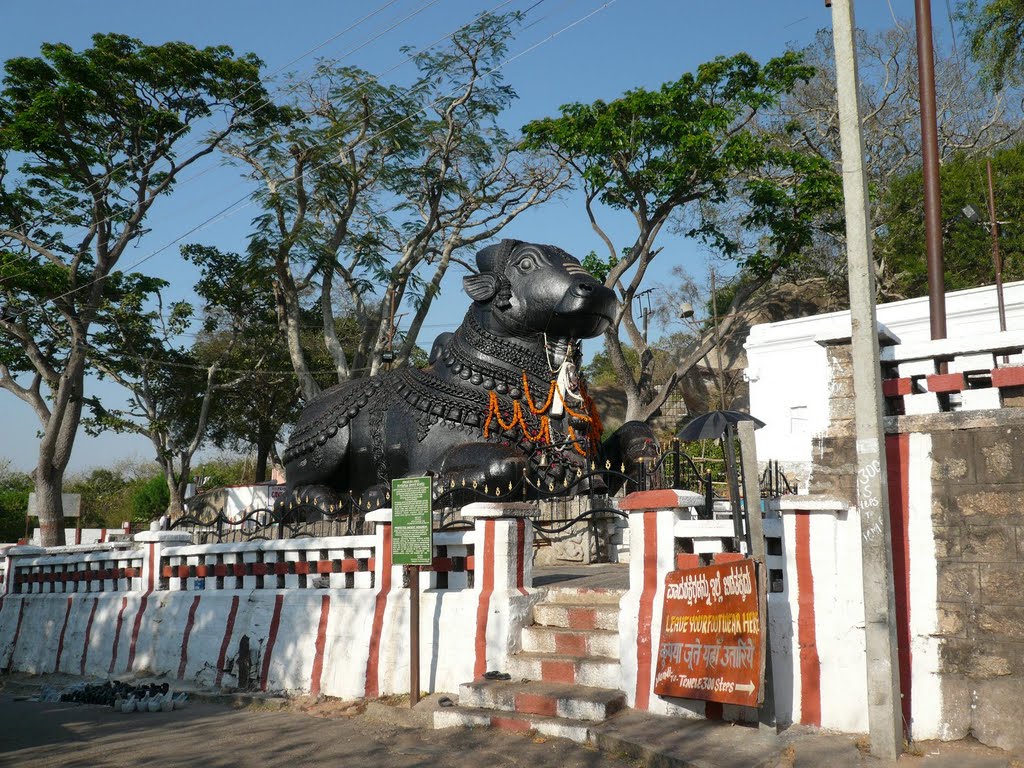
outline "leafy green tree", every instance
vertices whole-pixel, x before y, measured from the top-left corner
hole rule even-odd
[[[219,147],[234,132],[276,120],[278,110],[264,107],[267,94],[259,79],[260,61],[250,54],[238,57],[225,45],[200,49],[181,42],[150,46],[120,34],[98,34],[91,47],[77,53],[65,44],[43,44],[40,57],[7,60],[0,98],[0,364],[0,386],[33,408],[42,430],[35,477],[43,545],[63,544],[61,489],[85,402],[85,375],[101,308],[127,295],[111,288],[126,249],[145,233],[143,225],[157,199],[169,193],[182,172]],[[201,139],[184,140],[196,126],[209,132]]]
[[[964,22],[970,37],[970,49],[973,58],[981,64],[987,83],[995,89],[1000,89],[1009,84],[1021,84],[1024,80],[1024,4],[1017,0],[990,0],[983,2],[968,0],[960,5],[960,19]]]
[[[139,523],[151,521],[160,518],[169,507],[170,499],[167,483],[161,475],[156,475],[147,481],[137,484],[131,495],[132,521]]]
[[[194,292],[204,303],[203,339],[216,330],[221,334],[214,353],[201,360],[195,346],[184,343],[185,334],[191,326],[194,308],[186,302],[176,302],[165,309],[160,301],[145,307],[142,297],[151,292],[157,295],[166,283],[150,278],[138,278],[137,282],[146,282],[146,290],[135,290],[101,308],[102,330],[97,332],[91,361],[103,377],[108,377],[126,388],[130,398],[126,407],[110,408],[93,398],[88,401],[92,412],[85,425],[92,431],[108,430],[137,433],[150,439],[168,486],[169,512],[173,518],[181,515],[195,455],[203,447],[215,400],[259,372],[260,360],[239,362],[234,356],[236,343],[245,336],[260,298],[254,287],[252,267],[241,256],[199,246],[183,247],[185,257],[200,265],[201,275]],[[251,367],[235,371],[226,367],[232,360]]]
[[[10,460],[0,458],[0,542],[13,543],[25,535],[26,521],[26,514],[28,507],[28,498],[33,486],[30,475],[10,469]]]
[[[288,88],[304,117],[282,131],[255,132],[227,149],[263,186],[255,197],[262,210],[250,242],[250,253],[272,275],[279,321],[304,400],[309,400],[321,390],[301,339],[303,310],[318,303],[325,348],[330,355],[336,382],[379,372],[386,352],[395,347],[395,364],[402,365],[415,353],[418,336],[443,279],[461,249],[488,241],[524,210],[549,199],[567,180],[557,164],[541,160],[498,126],[497,117],[516,97],[498,69],[518,15],[485,14],[453,35],[447,45],[409,54],[419,72],[411,86],[386,86],[369,73],[352,67],[323,67],[313,81]],[[336,293],[346,314],[359,322],[358,344],[349,350],[337,335]],[[410,315],[408,331],[395,339],[393,320],[399,314]]]
[[[779,268],[794,263],[812,243],[815,219],[841,204],[840,178],[824,158],[783,144],[769,132],[756,129],[758,118],[777,107],[782,97],[814,74],[798,53],[789,52],[762,65],[745,54],[716,58],[657,90],[634,89],[614,101],[563,105],[560,116],[534,121],[523,128],[529,146],[545,151],[570,168],[584,192],[585,214],[606,246],[607,286],[617,288],[621,302],[617,317],[606,335],[608,355],[627,394],[627,419],[649,419],[669,396],[675,384],[712,347],[713,334],[704,333],[660,388],[655,386],[655,357],[630,311],[652,261],[659,255],[658,235],[668,226],[703,241],[742,268],[734,299],[738,305],[768,282]],[[637,223],[633,241],[620,248],[600,221],[610,210],[627,211]],[[640,352],[639,372],[631,371],[624,347],[627,342]]]
[[[944,271],[946,290],[960,290],[994,282],[994,270],[987,204],[988,194],[985,158],[957,155],[941,166]],[[884,226],[876,239],[876,251],[887,264],[890,275],[890,295],[899,298],[927,295],[927,273],[924,224],[921,214],[923,207],[923,184],[921,171],[915,170],[894,182],[880,202],[878,215]],[[1024,143],[995,153],[991,159],[998,220],[1005,223],[999,227],[1004,281],[1024,279]],[[982,216],[982,222],[971,222],[961,212],[968,205],[973,206]]]
[[[255,482],[266,481],[268,460],[276,455],[276,444],[284,425],[293,423],[299,414],[300,395],[285,339],[278,326],[272,286],[252,258],[200,246],[188,246],[186,250],[190,259],[201,266],[204,273],[196,292],[205,299],[203,331],[192,348],[196,361],[205,367],[220,361],[224,369],[232,372],[233,385],[218,392],[216,406],[209,411],[208,438],[218,448],[246,453],[255,448]],[[336,380],[331,358],[324,346],[320,305],[301,307],[298,317],[301,324],[298,337],[303,359],[309,362],[311,376],[318,386],[326,387]],[[345,315],[335,319],[334,336],[348,355],[359,342],[360,326],[354,317]]]
[[[920,105],[913,21],[876,33],[860,33],[857,39],[865,144],[865,166],[873,203],[881,206],[872,215],[876,236],[886,228],[886,202],[891,188],[921,168]],[[1019,141],[1023,125],[1018,92],[991,92],[977,86],[977,72],[941,44],[936,47],[937,140],[942,165],[957,158],[982,157]],[[834,55],[830,29],[819,30],[813,43],[801,49],[802,56],[816,68],[816,75],[784,97],[775,120],[766,126],[795,149],[806,148],[832,163],[838,171],[841,167],[840,143]],[[796,270],[783,271],[783,278],[793,282],[813,277],[822,280],[816,290],[845,306],[847,299],[845,233],[840,229],[818,238]],[[876,247],[876,272],[879,295],[883,300],[903,297],[906,284],[897,267]]]

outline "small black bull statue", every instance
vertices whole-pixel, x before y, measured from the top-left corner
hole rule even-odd
[[[471,489],[499,499],[520,488],[524,475],[536,486],[577,491],[579,484],[565,482],[586,473],[592,463],[616,462],[657,454],[651,428],[637,422],[627,423],[602,447],[600,419],[578,375],[581,339],[597,336],[608,327],[616,310],[616,295],[587,272],[576,258],[555,247],[508,240],[481,250],[477,256],[478,273],[464,278],[464,288],[473,301],[460,328],[436,339],[426,369],[403,368],[374,377],[352,381],[330,388],[306,407],[294,429],[284,456],[289,492],[278,504],[294,501],[331,510],[348,494],[365,510],[386,505],[391,478],[432,474],[435,496]]]

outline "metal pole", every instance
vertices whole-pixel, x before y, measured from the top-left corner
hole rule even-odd
[[[896,629],[886,461],[882,423],[882,398],[869,206],[860,113],[853,0],[835,0],[833,7],[833,37],[835,49],[848,257],[848,274],[851,305],[851,345],[854,391],[857,471],[857,504],[860,512],[869,737],[871,755],[893,761],[902,752],[903,730]]]
[[[986,162],[987,170],[988,200],[992,246],[992,253],[995,275],[1000,331],[1006,331],[1006,321],[1002,277],[1002,265],[999,247],[999,234],[995,203],[992,164],[989,158]]]
[[[420,566],[414,565],[409,567],[410,609],[410,708],[415,706],[419,702],[420,682],[419,655],[420,646],[419,617],[420,600],[419,581]]]
[[[726,459],[726,471],[730,494],[730,503],[734,528],[735,543],[737,552],[741,551],[741,542],[745,540],[746,536],[744,529],[739,497],[739,487],[737,473],[737,464],[733,442],[735,438],[734,426],[730,424],[726,426],[724,446],[724,455]]]
[[[946,339],[946,324],[944,270],[941,212],[941,192],[937,130],[934,55],[930,0],[915,0],[922,146],[924,189],[924,203],[931,339]]]
[[[737,424],[741,455],[740,462],[743,471],[744,495],[749,554],[757,562],[758,582],[758,604],[761,632],[763,673],[762,700],[759,715],[761,723],[774,726],[776,719],[774,704],[774,683],[770,659],[771,651],[767,617],[767,590],[760,589],[766,583],[767,567],[759,481],[759,471],[753,422],[743,421]]]
[[[679,489],[681,485],[680,478],[681,480],[681,447],[679,438],[675,437],[672,440],[672,451],[674,460],[672,488]]]
[[[712,308],[713,318],[714,338],[717,356],[717,376],[719,388],[719,398],[721,410],[726,411],[723,370],[723,365],[717,309],[717,298],[715,273],[713,269],[710,272],[710,284],[712,296]]]

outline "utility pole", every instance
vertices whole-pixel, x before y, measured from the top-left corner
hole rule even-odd
[[[833,0],[833,37],[835,50],[848,258],[848,275],[851,306],[851,345],[854,391],[857,467],[857,501],[861,523],[863,595],[865,618],[866,672],[869,732],[872,756],[893,761],[902,752],[903,734],[898,651],[896,632],[886,458],[884,450],[881,379],[875,300],[875,282],[859,94],[859,82],[854,35],[853,0]]]
[[[714,337],[717,359],[717,375],[719,394],[719,402],[721,410],[726,410],[722,351],[719,327],[719,320],[717,312],[717,301],[716,278],[714,269],[710,269],[710,286],[712,297],[712,306]]]
[[[650,303],[650,295],[654,290],[650,288],[635,295],[634,300],[638,301],[640,305],[642,320],[642,332],[644,345],[648,345],[649,318],[652,311]]]
[[[931,339],[946,339],[945,287],[941,213],[941,193],[937,129],[935,76],[932,25],[930,0],[915,0],[922,149],[923,161],[924,203]]]
[[[992,164],[991,159],[987,159],[986,164],[987,168],[988,202],[992,247],[992,254],[994,266],[1000,331],[1006,331],[1006,320],[1002,278],[1002,265],[999,247],[999,224],[997,220],[995,203]]]

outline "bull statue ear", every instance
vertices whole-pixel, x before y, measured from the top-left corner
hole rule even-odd
[[[493,275],[487,274],[477,274],[463,277],[463,285],[466,292],[474,301],[481,302],[486,302],[491,300],[495,296],[497,289],[497,280]]]

